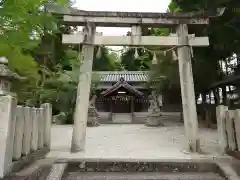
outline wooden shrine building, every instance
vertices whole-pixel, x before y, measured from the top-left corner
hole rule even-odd
[[[148,86],[148,81],[149,79],[147,71],[99,71],[94,73],[95,77],[99,77],[99,83],[97,83],[97,88],[96,92],[97,98],[96,103],[96,107],[102,119],[106,121],[113,122],[119,123],[117,122],[127,123],[139,121],[144,121],[147,115],[148,108],[149,104],[148,98],[153,90]],[[165,102],[163,110],[168,108],[170,104]],[[167,102],[168,97],[163,97]]]

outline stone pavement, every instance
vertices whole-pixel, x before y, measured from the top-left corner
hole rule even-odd
[[[56,125],[52,126],[51,145],[51,151],[47,156],[47,158],[56,158],[60,160],[76,161],[85,159],[89,160],[94,159],[106,159],[111,160],[115,159],[122,160],[144,160],[159,161],[168,160],[195,159],[219,159],[225,158],[230,159],[230,156],[223,156],[219,154],[218,137],[217,130],[205,129],[200,129],[199,135],[200,137],[201,147],[204,153],[202,154],[190,154],[185,152],[185,143],[184,128],[182,124],[169,124],[164,127],[147,127],[141,124],[137,125],[122,125],[111,124],[107,125],[102,125],[98,127],[91,127],[87,128],[87,133],[86,148],[84,152],[74,153],[70,153],[70,149],[72,134],[72,126],[62,125]]]
[[[76,173],[72,173],[68,176],[63,178],[62,180],[223,180],[226,179],[222,177],[217,174],[208,172],[208,173],[159,173],[110,173],[78,173],[74,172]]]

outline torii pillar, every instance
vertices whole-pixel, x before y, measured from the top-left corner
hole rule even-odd
[[[80,67],[80,71],[78,80],[77,95],[75,110],[74,115],[74,123],[72,137],[71,152],[78,152],[84,150],[86,138],[86,130],[88,114],[89,98],[91,82],[92,70],[94,51],[94,40],[96,29],[95,25],[91,23],[87,23],[84,27],[83,31],[84,35],[83,50],[83,59],[82,63]]]
[[[177,28],[178,41],[179,45],[178,50],[177,48],[178,54],[178,59],[180,79],[181,89],[182,102],[183,108],[183,115],[184,119],[185,133],[187,137],[187,150],[193,152],[199,152],[200,150],[200,142],[198,136],[198,123],[196,107],[195,95],[192,68],[191,57],[191,53],[189,45],[188,32],[188,28],[186,24],[180,24]]]

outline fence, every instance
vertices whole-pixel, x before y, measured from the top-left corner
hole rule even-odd
[[[219,136],[219,144],[221,145],[221,149],[222,153],[225,153],[231,151],[240,151],[240,109],[232,110],[227,108],[229,107],[221,105],[217,107],[216,112],[218,128]]]
[[[40,108],[24,107],[17,105],[17,100],[10,96],[0,96],[0,178],[1,178],[13,170],[16,163],[22,161],[28,157],[39,152],[44,149],[47,149],[47,153],[50,148],[50,134],[51,128],[52,110],[51,105],[47,103],[40,106]]]

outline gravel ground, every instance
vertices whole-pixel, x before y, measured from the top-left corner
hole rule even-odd
[[[114,159],[148,159],[152,160],[169,159],[182,159],[205,158],[223,158],[219,154],[218,135],[217,130],[205,129],[200,129],[199,136],[200,136],[201,148],[204,153],[202,154],[189,154],[184,151],[186,140],[184,134],[184,126],[178,123],[173,124],[169,123],[164,127],[147,127],[141,124],[137,125],[115,125],[117,124],[102,125],[98,127],[91,127],[87,128],[87,133],[86,148],[84,152],[82,152],[71,154],[70,149],[72,133],[72,126],[58,125],[52,126],[51,145],[51,152],[46,156],[50,158],[67,159],[89,159],[93,158]]]

